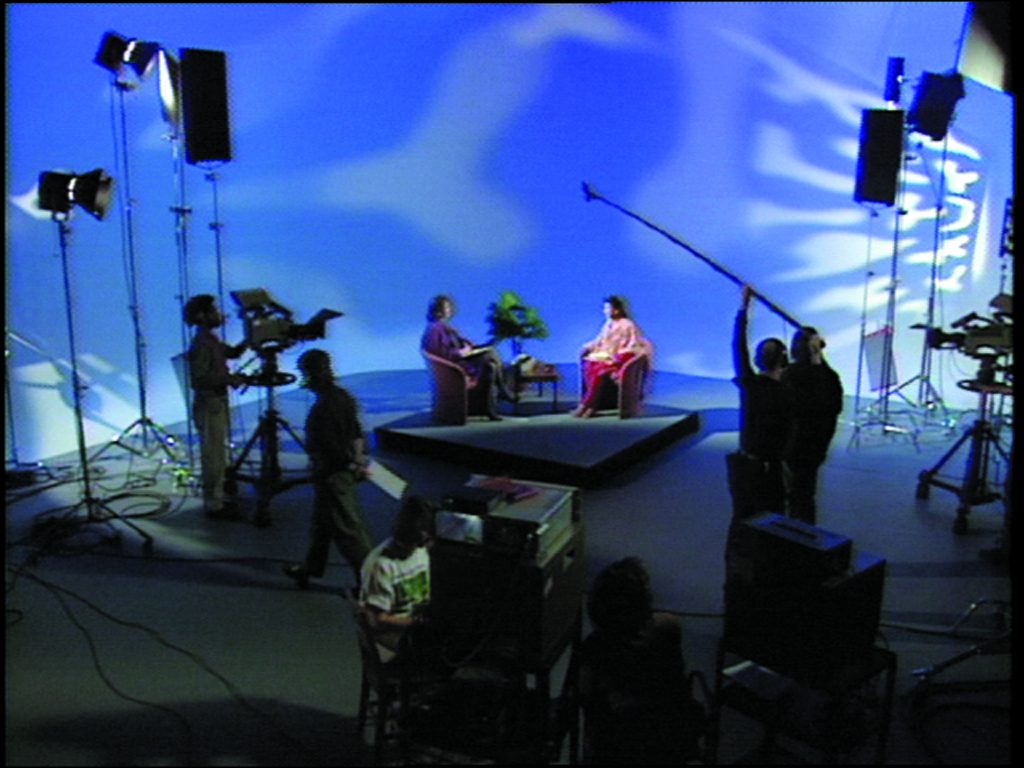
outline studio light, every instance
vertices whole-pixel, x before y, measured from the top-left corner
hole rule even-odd
[[[111,203],[113,195],[114,179],[101,169],[96,169],[88,173],[80,175],[62,173],[53,171],[41,173],[39,177],[39,207],[43,210],[67,214],[76,203],[100,221],[104,218]]]
[[[80,205],[101,220],[110,202],[113,179],[100,168],[87,174],[79,175],[57,172],[42,172],[39,177],[39,207],[54,213],[52,218],[58,229],[63,279],[68,336],[71,365],[71,381],[83,493],[80,501],[66,508],[62,522],[77,522],[83,524],[102,524],[112,528],[114,520],[118,520],[134,530],[142,538],[145,554],[151,554],[153,539],[150,534],[120,514],[93,493],[89,459],[87,455],[83,410],[83,394],[85,390],[79,370],[69,264],[71,229],[70,213],[74,204]],[[83,518],[74,519],[78,510],[84,507],[87,515]]]
[[[149,75],[156,62],[156,56],[161,47],[157,44],[152,42],[143,42],[136,40],[131,40],[124,55],[125,62],[129,64],[139,77],[143,79]]]
[[[181,125],[180,77],[181,67],[178,58],[161,48],[158,52],[158,83],[162,114],[164,121],[176,129]]]
[[[94,61],[97,64],[113,73],[118,74],[124,64],[124,56],[128,47],[128,40],[114,32],[107,32],[102,39]]]
[[[118,76],[123,70],[125,65],[129,65],[141,81],[148,76],[156,62],[160,47],[157,43],[141,41],[133,38],[128,39],[112,31],[105,33],[93,62]]]
[[[958,73],[937,74],[925,72],[916,92],[914,100],[907,117],[908,126],[916,132],[924,134],[937,141],[945,137],[957,102],[965,96],[963,77]]]

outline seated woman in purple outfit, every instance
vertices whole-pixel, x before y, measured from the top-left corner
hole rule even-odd
[[[442,294],[434,297],[429,304],[427,314],[427,326],[421,340],[421,347],[424,351],[455,363],[464,369],[468,376],[478,380],[478,386],[485,388],[488,393],[488,417],[492,420],[501,420],[498,410],[497,401],[499,397],[508,401],[514,400],[503,377],[503,363],[497,350],[492,346],[478,346],[462,334],[452,325],[451,320],[455,313],[455,302],[450,296]]]

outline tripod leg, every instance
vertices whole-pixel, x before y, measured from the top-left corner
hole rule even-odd
[[[961,436],[933,467],[920,473],[915,497],[920,500],[925,500],[929,498],[929,486],[933,484],[951,490],[957,490],[953,486],[934,480],[935,476],[948,461],[972,435],[974,431],[973,426],[964,432]]]
[[[255,431],[248,439],[238,457],[227,469],[225,473],[225,492],[232,496],[237,495],[239,474],[243,465],[256,442],[261,437],[263,428],[263,420],[261,419],[260,423]]]
[[[278,457],[278,419],[276,411],[268,410],[261,422],[261,465],[258,486],[258,494],[256,511],[254,522],[259,527],[268,527],[271,523],[271,519],[269,507],[270,501],[276,490],[281,475]]]

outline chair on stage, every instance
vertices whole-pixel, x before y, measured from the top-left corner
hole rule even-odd
[[[608,378],[604,385],[604,389],[594,411],[616,410],[620,419],[637,417],[642,411],[650,378],[652,374],[653,346],[648,342],[644,342],[643,349],[622,365],[617,378]],[[580,360],[580,396],[581,402],[586,393],[586,382],[583,372],[583,361]]]
[[[486,386],[482,386],[478,378],[469,376],[463,368],[453,362],[421,349],[431,376],[432,394],[432,409],[433,419],[436,424],[453,425],[465,425],[469,416],[486,415],[488,394]]]

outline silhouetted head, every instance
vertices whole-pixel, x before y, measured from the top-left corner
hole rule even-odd
[[[207,327],[220,325],[223,319],[218,310],[215,296],[208,294],[198,294],[189,299],[184,308],[183,313],[184,320],[189,326]]]
[[[793,362],[800,363],[805,363],[810,361],[814,355],[819,354],[825,347],[825,341],[814,327],[805,326],[794,333],[790,347],[790,355]]]
[[[598,574],[593,583],[587,599],[588,614],[594,626],[602,631],[623,636],[630,636],[641,630],[648,623],[653,607],[653,599],[648,572],[642,560],[636,557],[627,557],[608,566]]]
[[[772,337],[765,339],[759,343],[755,351],[755,365],[761,372],[768,373],[783,369],[788,363],[788,357],[785,343],[780,339]]]
[[[425,543],[432,536],[434,528],[434,517],[437,507],[433,502],[422,496],[414,495],[405,498],[400,509],[392,530],[392,536],[395,542],[404,548],[412,549]]]
[[[303,376],[302,386],[312,390],[322,389],[333,384],[335,377],[330,356],[326,351],[319,349],[312,349],[303,353],[299,358],[297,364],[299,369]]]

